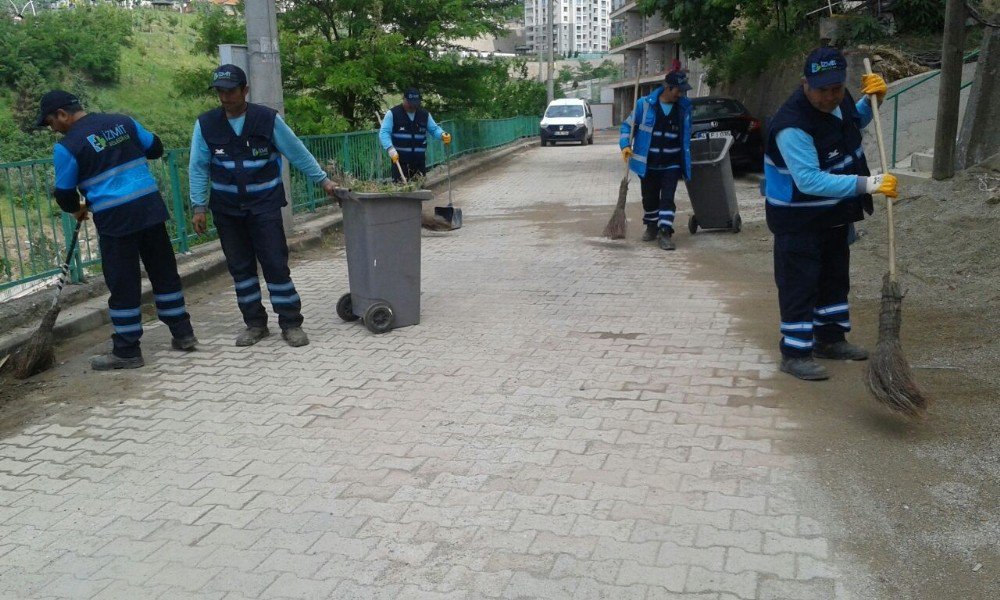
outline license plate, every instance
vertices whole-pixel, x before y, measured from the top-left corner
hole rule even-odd
[[[569,132],[565,131],[558,131],[553,134],[559,136],[564,136],[569,135]]]
[[[729,131],[719,131],[715,132],[700,132],[696,134],[695,139],[720,138],[731,137],[732,133]]]

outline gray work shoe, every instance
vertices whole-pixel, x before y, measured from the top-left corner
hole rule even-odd
[[[790,374],[799,379],[810,381],[824,380],[829,378],[828,372],[825,368],[810,357],[783,357],[780,367],[780,371]]]
[[[119,357],[111,353],[91,357],[91,368],[96,371],[106,371],[118,369],[131,369],[140,368],[145,365],[142,355],[136,357],[128,358]]]
[[[669,251],[671,250],[675,250],[676,246],[672,240],[672,234],[664,230],[660,230],[658,237],[658,244],[661,249]]]
[[[646,225],[646,229],[641,237],[641,241],[648,242],[656,240],[658,235],[658,228],[655,223],[651,223]]]
[[[299,327],[292,327],[282,331],[282,338],[292,347],[301,347],[309,344],[309,340],[305,332]]]
[[[869,355],[867,350],[861,347],[843,340],[833,343],[826,344],[818,342],[815,343],[813,353],[814,357],[824,359],[860,361],[867,360]]]
[[[235,345],[241,347],[252,346],[270,335],[269,329],[265,326],[261,327],[249,327],[237,337]]]
[[[192,335],[180,338],[174,337],[171,341],[171,347],[176,350],[185,351],[191,351],[195,350],[198,343],[197,339],[192,333]]]

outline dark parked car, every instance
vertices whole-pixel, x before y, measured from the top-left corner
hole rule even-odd
[[[735,139],[730,151],[730,157],[733,167],[758,171],[763,170],[763,153],[762,126],[761,121],[753,117],[741,103],[734,99],[722,97],[700,97],[691,99],[692,107],[692,135],[694,139],[709,137],[720,137],[730,135]]]

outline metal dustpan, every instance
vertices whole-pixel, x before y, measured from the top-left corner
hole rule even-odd
[[[450,167],[450,154],[447,149],[446,144],[446,162],[448,189],[448,202],[447,206],[441,207],[434,207],[434,216],[448,223],[452,229],[457,229],[462,227],[463,216],[462,215],[462,209],[454,207],[452,200],[452,193]]]

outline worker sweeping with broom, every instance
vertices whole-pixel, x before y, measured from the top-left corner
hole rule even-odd
[[[642,202],[644,211],[643,222],[646,227],[642,241],[656,241],[662,250],[674,250],[673,227],[676,212],[675,195],[677,185],[680,178],[691,179],[690,139],[691,135],[691,103],[684,95],[691,87],[684,72],[676,71],[666,75],[663,84],[647,96],[638,100],[633,111],[623,122],[620,129],[620,146],[623,158],[632,170],[640,177]],[[633,140],[632,133],[633,127],[637,129]]]
[[[93,370],[131,369],[145,366],[139,344],[143,331],[140,306],[141,290],[140,259],[151,281],[158,317],[170,328],[173,349],[184,351],[194,350],[197,343],[186,308],[174,253],[165,224],[170,217],[147,162],[163,155],[163,147],[158,137],[145,129],[133,118],[119,114],[87,113],[76,96],[60,89],[42,95],[37,126],[46,126],[65,137],[54,148],[55,199],[63,211],[74,214],[79,223],[91,213],[98,232],[104,277],[110,292],[109,309],[113,329],[112,350],[91,360]],[[80,194],[86,198],[86,206],[80,204]]]
[[[764,164],[767,224],[774,235],[774,271],[778,292],[781,317],[780,332],[781,370],[803,380],[827,380],[828,370],[813,359],[867,360],[868,351],[845,340],[851,328],[848,299],[851,225],[873,211],[872,193],[880,193],[893,198],[897,196],[897,178],[890,174],[871,176],[863,150],[861,130],[871,122],[873,113],[868,96],[856,103],[845,87],[847,63],[840,50],[823,46],[811,52],[805,63],[802,84],[777,112],[771,122]],[[882,98],[888,87],[879,75],[867,74],[862,77],[862,92]]]

